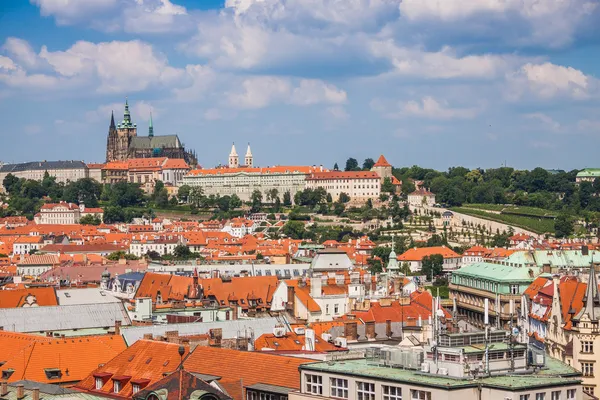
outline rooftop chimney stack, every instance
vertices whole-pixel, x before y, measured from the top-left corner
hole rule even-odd
[[[24,390],[24,386],[21,382],[21,384],[17,384],[17,399],[22,399],[25,397]]]
[[[40,389],[36,387],[32,389],[32,400],[40,400]]]
[[[2,381],[0,385],[0,396],[4,397],[5,396],[8,394],[8,388],[7,383],[6,381]]]

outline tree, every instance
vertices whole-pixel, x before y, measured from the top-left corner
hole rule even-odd
[[[112,223],[125,222],[125,216],[124,211],[121,207],[115,206],[109,206],[104,209],[103,219],[105,223],[112,224]]]
[[[139,258],[133,254],[127,253],[124,251],[117,251],[110,254],[106,257],[109,260],[113,261],[117,261],[124,258],[124,259],[129,260],[138,260]]]
[[[113,183],[110,189],[110,193],[109,197],[111,205],[123,207],[136,206],[141,205],[144,200],[144,194],[142,189],[137,184],[120,181],[122,182]]]
[[[256,213],[260,211],[262,207],[262,194],[259,189],[255,189],[251,195],[251,211],[252,213]]]
[[[289,237],[289,238],[298,240],[304,238],[305,230],[304,223],[300,221],[289,221],[282,227],[282,233]]]
[[[287,207],[291,206],[292,204],[291,197],[291,193],[288,191],[286,191],[283,196],[283,205]]]
[[[225,195],[227,196],[220,197],[217,202],[217,203],[219,210],[223,211],[224,212],[228,212],[230,208],[231,200],[230,196],[229,196]]]
[[[345,172],[346,171],[356,171],[360,169],[358,163],[358,161],[354,158],[349,158],[346,162]]]
[[[375,162],[372,158],[368,158],[364,160],[362,168],[365,171],[370,171],[373,167],[375,163]]]
[[[332,197],[330,193],[327,193],[326,199],[327,203],[332,203],[333,201]]]
[[[390,247],[376,246],[372,251],[371,255],[374,257],[379,257],[384,264],[387,264],[389,260],[389,255],[391,251]]]
[[[10,174],[6,175],[3,181],[3,185],[7,192],[12,195],[20,190],[21,182],[21,180],[14,175],[9,173]]]
[[[161,256],[157,251],[151,250],[146,253],[146,255],[147,257],[152,260],[160,260],[161,258]]]
[[[188,185],[183,185],[179,187],[177,196],[180,201],[187,203],[190,192],[192,188]]]
[[[80,224],[83,225],[92,225],[96,226],[101,224],[101,220],[97,217],[93,215],[88,214],[80,218]]]
[[[574,223],[573,218],[567,212],[562,212],[556,217],[554,225],[555,230],[555,234],[557,238],[562,238],[567,237],[573,234],[574,230]]]
[[[174,248],[173,253],[174,257],[181,260],[186,260],[190,259],[194,257],[194,255],[187,246],[181,244],[179,245],[178,245]]]
[[[440,275],[443,271],[443,256],[439,254],[434,254],[432,255],[423,257],[422,262],[421,272],[429,278],[433,276],[434,277]]]
[[[168,205],[169,201],[169,197],[167,189],[163,187],[155,194],[154,199],[154,201],[155,205],[159,208],[164,208]]]
[[[193,205],[199,208],[204,198],[203,188],[198,186],[194,186],[196,187],[192,187],[189,193],[188,198],[188,202]]]
[[[279,192],[277,188],[274,188],[267,191],[267,197],[266,195],[267,201],[274,202],[276,198],[280,197],[279,196]]]
[[[334,165],[333,170],[335,171],[339,171],[339,167],[337,163],[337,161]]]
[[[345,209],[345,205],[342,203],[338,201],[339,202],[335,202],[334,205],[333,213],[339,217],[340,216],[344,213]]]
[[[381,273],[383,270],[383,265],[381,260],[371,257],[367,260],[369,267],[370,274],[374,274]]]
[[[395,189],[391,179],[392,178],[386,177],[383,182],[381,188],[381,192],[389,193],[391,194],[395,192]]]
[[[231,210],[236,209],[242,206],[242,202],[240,198],[235,194],[233,194],[230,198],[229,207]]]
[[[348,203],[350,201],[350,197],[345,192],[341,192],[339,196],[339,201],[342,203]]]

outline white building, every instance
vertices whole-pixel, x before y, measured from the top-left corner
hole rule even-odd
[[[248,219],[240,218],[235,218],[230,221],[226,223],[222,230],[223,232],[227,232],[232,236],[237,238],[241,238],[249,234],[254,233],[256,228],[258,225],[256,222]]]
[[[370,171],[325,171],[323,172],[312,172],[306,179],[306,187],[312,189],[323,188],[331,195],[334,201],[338,200],[341,193],[347,194],[352,201],[360,202],[364,202],[369,199],[376,200],[379,198],[381,191],[381,178],[376,172]]]
[[[61,264],[57,255],[43,254],[33,254],[35,255],[21,256],[21,260],[17,264],[17,275],[22,276],[38,276],[51,269]]]
[[[96,217],[102,221],[103,215],[103,209],[99,208],[86,208],[83,203],[78,205],[61,201],[62,202],[44,204],[41,208],[39,213],[35,215],[34,219],[37,224],[79,224],[82,217],[89,215]]]
[[[41,181],[47,171],[51,177],[56,177],[56,182],[61,183],[73,182],[88,177],[88,168],[86,164],[80,161],[37,161],[31,162],[15,164],[6,164],[0,167],[0,184],[8,174],[12,174],[18,178],[22,178]]]
[[[461,268],[462,256],[446,246],[437,246],[435,247],[427,247],[419,248],[415,247],[408,250],[397,258],[402,263],[408,263],[410,268],[411,272],[421,271],[423,258],[432,256],[433,255],[441,255],[443,258],[443,271],[446,272]]]
[[[28,254],[33,251],[38,251],[44,245],[44,241],[42,236],[36,235],[25,235],[17,238],[17,239],[13,244],[13,255],[19,255]]]
[[[128,252],[138,257],[141,257],[152,251],[156,252],[161,255],[173,254],[175,247],[183,242],[177,237],[170,236],[166,237],[163,236],[155,237],[143,235],[142,236],[136,237],[131,241]]]
[[[410,206],[418,207],[425,206],[432,207],[435,203],[435,194],[432,193],[424,189],[418,189],[408,195],[408,202]]]

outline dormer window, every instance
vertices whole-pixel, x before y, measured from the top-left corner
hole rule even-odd
[[[101,390],[104,384],[104,383],[102,379],[103,378],[97,377],[95,379],[95,389],[97,390]]]
[[[60,379],[62,375],[62,373],[60,369],[56,368],[51,368],[53,369],[44,369],[45,374],[48,380],[49,379]]]
[[[119,393],[121,390],[121,382],[119,381],[114,381],[114,384],[113,389],[114,393]]]
[[[139,392],[140,390],[140,386],[137,384],[133,384],[132,386],[132,390],[133,394],[135,394]]]
[[[7,370],[2,370],[2,380],[8,380],[12,375],[15,371],[14,369],[5,369]]]

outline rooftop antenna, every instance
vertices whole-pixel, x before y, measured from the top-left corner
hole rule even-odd
[[[489,374],[489,328],[490,330],[489,321],[489,299],[485,298],[484,301],[484,308],[485,342],[485,370],[486,374]]]

